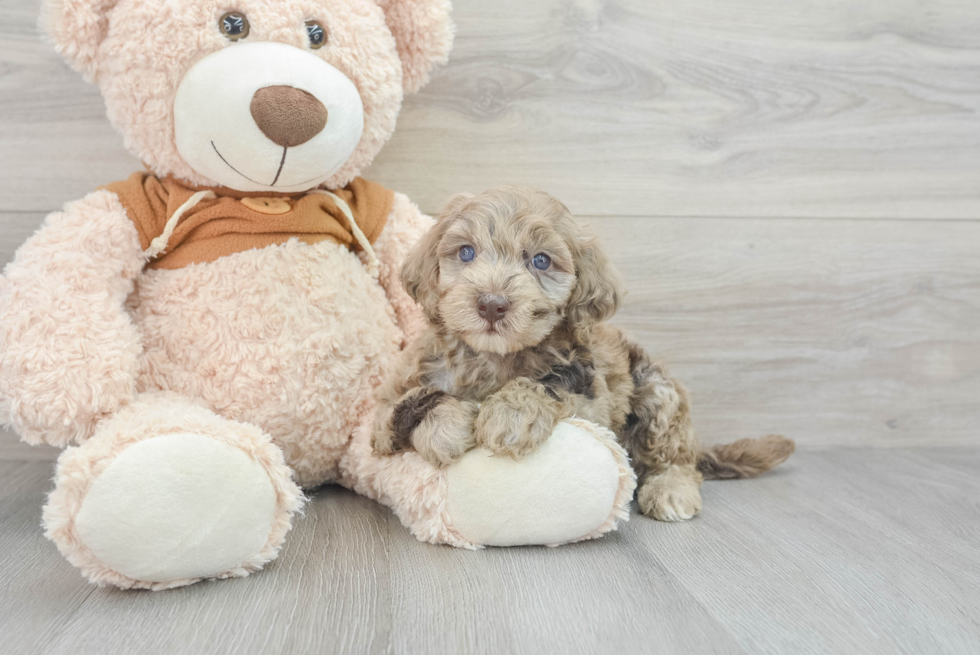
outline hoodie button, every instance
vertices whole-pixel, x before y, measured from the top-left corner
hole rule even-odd
[[[255,198],[247,197],[240,200],[243,205],[249,209],[262,214],[271,215],[279,215],[287,213],[292,210],[289,201],[284,198],[277,198],[259,197]]]

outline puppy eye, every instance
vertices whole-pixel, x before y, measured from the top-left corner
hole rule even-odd
[[[549,256],[543,253],[539,253],[534,256],[532,260],[532,264],[536,269],[544,271],[548,269],[551,264],[551,260]]]
[[[245,15],[237,11],[232,11],[223,15],[219,20],[219,28],[223,35],[233,42],[244,38],[248,36],[250,28],[249,23]]]
[[[462,246],[459,251],[459,257],[461,261],[466,262],[471,262],[475,257],[475,249],[470,246]]]
[[[325,45],[327,38],[326,32],[319,22],[312,20],[308,20],[305,24],[309,42],[311,49],[318,49]]]

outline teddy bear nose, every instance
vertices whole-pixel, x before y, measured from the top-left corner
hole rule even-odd
[[[487,294],[478,297],[478,309],[480,316],[488,321],[492,325],[499,320],[503,318],[510,307],[509,301],[504,296]]]
[[[328,110],[317,98],[307,91],[288,86],[269,86],[257,90],[253,96],[250,107],[252,116],[259,129],[272,141],[282,147],[294,147],[307,142],[321,132],[327,124]]]

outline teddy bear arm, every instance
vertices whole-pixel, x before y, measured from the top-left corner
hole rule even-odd
[[[345,485],[392,508],[400,520],[422,541],[468,548],[483,546],[552,545],[599,537],[629,518],[630,503],[637,482],[625,451],[609,430],[579,418],[562,420],[541,447],[522,459],[496,456],[484,447],[474,448],[447,467],[437,468],[413,451],[380,456],[371,449],[371,426],[365,425],[356,434],[342,464]]]
[[[0,304],[4,309],[0,322],[0,421],[14,428],[26,443],[46,443],[62,447],[89,438],[100,419],[112,413],[135,395],[138,360],[142,348],[139,333],[123,306],[145,261],[138,234],[115,193],[101,189],[48,216],[39,230],[22,245],[0,279]]]
[[[396,193],[388,220],[382,233],[374,244],[374,248],[380,263],[380,273],[379,280],[395,313],[398,324],[405,335],[407,343],[413,343],[426,329],[426,323],[420,308],[404,289],[400,279],[401,268],[410,250],[421,237],[434,223],[432,218],[424,214],[404,194]]]

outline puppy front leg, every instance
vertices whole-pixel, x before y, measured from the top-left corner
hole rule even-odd
[[[478,405],[432,387],[416,387],[403,394],[394,402],[384,402],[378,407],[371,444],[376,455],[388,455],[414,450],[427,461],[437,467],[446,467],[476,445],[474,426]]]
[[[548,386],[521,376],[510,381],[483,403],[476,420],[475,433],[477,443],[485,447],[495,454],[509,456],[515,459],[521,459],[535,450],[550,436],[558,422],[565,417],[564,404],[555,398],[554,392],[549,393]]]

